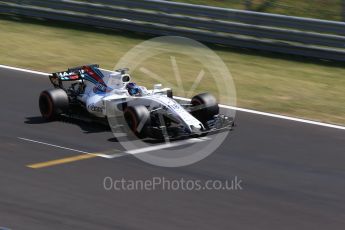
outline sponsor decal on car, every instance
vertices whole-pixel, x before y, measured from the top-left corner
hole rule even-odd
[[[103,108],[95,105],[96,104],[91,103],[93,104],[88,105],[88,109],[93,112],[99,112],[99,113],[103,112]]]
[[[56,73],[56,75],[59,79],[68,81],[69,80],[77,80],[79,79],[79,75],[77,73],[73,72],[58,72],[60,73]]]

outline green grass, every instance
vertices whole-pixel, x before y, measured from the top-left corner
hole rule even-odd
[[[264,12],[281,14],[295,16],[315,18],[321,19],[341,21],[341,4],[342,0],[284,0],[277,0],[275,4],[272,5],[272,7],[268,7]],[[214,6],[229,8],[240,9],[245,9],[244,0],[175,0],[173,1],[195,4]],[[257,6],[266,0],[256,0],[254,6]]]
[[[244,50],[210,46],[223,60],[231,71],[234,79],[237,91],[237,104],[241,107],[305,118],[333,123],[345,124],[345,68],[340,64],[266,53]],[[105,68],[112,69],[114,65],[127,51],[147,38],[146,36],[113,31],[97,30],[92,28],[33,21],[28,22],[8,20],[3,18],[0,22],[0,64],[21,67],[50,72],[65,70],[66,68],[87,63],[98,63]],[[168,56],[156,56],[146,62],[145,66],[154,72],[165,73],[164,78],[173,82],[174,76]],[[182,56],[178,56],[177,60],[187,88],[191,86],[200,69],[197,63],[191,62]],[[216,91],[208,72],[197,91]],[[139,71],[135,71],[133,75],[137,82],[147,84],[155,83]],[[222,95],[217,94],[223,103]]]

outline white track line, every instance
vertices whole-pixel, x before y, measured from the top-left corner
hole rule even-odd
[[[292,117],[276,114],[247,109],[243,108],[235,107],[224,105],[220,105],[220,107],[228,109],[232,109],[238,111],[254,114],[271,117],[281,119],[297,122],[314,125],[342,130],[345,130],[345,126],[343,126],[331,124],[320,122]],[[4,65],[0,65],[0,68],[2,68],[14,70],[31,73],[46,76],[50,74],[46,73],[31,70],[13,67]],[[177,97],[173,97],[182,100],[189,100],[187,101],[191,100],[186,98],[181,97]]]
[[[107,158],[109,158],[109,156],[104,154],[93,153],[79,150],[62,146],[57,145],[44,142],[39,141],[26,138],[21,137],[17,137],[18,139],[26,141],[31,142],[48,146],[56,148],[58,148],[62,149],[76,152],[85,154],[89,154],[96,155],[100,157]]]
[[[130,155],[133,155],[148,152],[156,151],[160,150],[179,146],[196,143],[202,142],[207,140],[211,139],[207,137],[198,138],[194,138],[181,141],[171,142],[167,144],[164,144],[146,147],[143,148],[130,150],[123,152],[116,153],[111,155],[99,153],[93,153],[75,149],[62,146],[49,143],[26,138],[22,137],[17,137],[18,139],[29,142],[35,143],[52,147],[67,150],[85,154],[90,154],[109,159]]]
[[[202,142],[208,140],[210,140],[211,139],[207,137],[203,137],[201,138],[195,138],[179,141],[174,142],[170,142],[165,144],[158,145],[146,147],[138,149],[135,149],[126,151],[127,154],[137,154],[147,152],[155,151],[169,148],[176,147],[184,145]]]
[[[14,67],[4,65],[0,65],[0,69],[1,68],[7,69],[20,71],[24,72],[28,72],[29,73],[41,75],[47,76],[50,74],[38,71],[31,70],[27,69],[25,69]]]
[[[266,116],[273,117],[275,118],[288,120],[298,122],[315,125],[325,127],[343,130],[345,130],[345,127],[343,126],[336,125],[319,122],[315,121],[298,118],[290,117],[282,115],[275,114],[247,109],[234,107],[225,105],[221,105],[221,107],[229,109],[231,109],[243,112],[249,113]]]

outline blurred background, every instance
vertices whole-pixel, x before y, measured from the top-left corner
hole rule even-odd
[[[281,14],[294,16],[315,18],[328,20],[345,21],[345,0],[279,0],[178,0],[176,1],[197,4],[201,4],[205,5],[247,10],[261,12]]]

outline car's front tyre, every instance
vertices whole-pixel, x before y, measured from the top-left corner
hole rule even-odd
[[[148,127],[149,126],[151,122],[150,113],[146,107],[142,105],[138,105],[136,106],[129,106],[124,109],[124,117],[128,125],[131,130],[136,136],[140,138],[144,138],[147,137],[147,133]]]
[[[219,114],[219,107],[216,99],[212,94],[208,93],[203,93],[197,95],[192,98],[191,103],[192,107],[191,108],[191,114],[205,125],[207,121],[211,120],[214,116]]]

